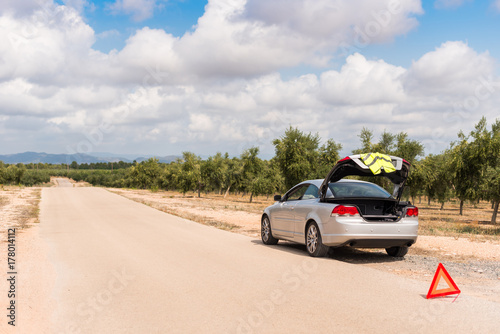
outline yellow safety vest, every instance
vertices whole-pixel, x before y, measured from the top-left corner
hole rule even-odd
[[[365,164],[371,170],[374,175],[380,174],[382,169],[387,173],[391,173],[397,171],[393,164],[391,158],[387,155],[379,153],[368,153],[361,155],[361,159]]]

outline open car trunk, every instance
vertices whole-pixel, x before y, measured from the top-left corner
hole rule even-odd
[[[399,202],[395,199],[391,198],[386,199],[380,198],[326,198],[325,202],[337,204],[350,205],[354,205],[357,207],[360,214],[366,221],[383,221],[392,222],[397,221],[404,215],[404,209],[408,203],[406,202]]]
[[[405,183],[408,177],[410,164],[402,158],[378,154],[367,153],[369,154],[353,155],[340,160],[332,169],[322,183],[320,191],[320,200],[323,202],[356,205],[361,215],[365,220],[372,221],[397,221],[403,216],[404,207],[409,204],[406,202],[400,202]],[[339,196],[327,197],[329,183],[334,183],[346,177],[352,175],[367,177],[384,177],[390,180],[394,186],[392,197],[388,198],[372,197],[345,197]],[[374,161],[379,163],[378,168],[370,168]],[[367,159],[367,155],[371,155],[370,160]]]

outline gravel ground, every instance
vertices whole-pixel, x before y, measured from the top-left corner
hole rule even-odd
[[[453,258],[447,259],[438,254],[432,255],[413,255],[409,254],[402,258],[389,258],[383,251],[375,250],[361,250],[345,248],[334,249],[329,255],[330,258],[350,263],[369,266],[381,270],[392,272],[398,275],[403,275],[417,280],[429,282],[429,287],[436,270],[439,263],[442,263],[454,281],[462,292],[495,301],[500,301],[500,261],[476,259],[474,258],[457,260]]]

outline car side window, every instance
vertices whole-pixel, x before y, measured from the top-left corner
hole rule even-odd
[[[314,185],[311,184],[307,189],[301,199],[303,200],[314,199],[319,197],[319,188]]]
[[[296,189],[288,195],[287,196],[287,201],[296,200],[300,200],[305,193],[308,188],[309,185],[302,185]]]

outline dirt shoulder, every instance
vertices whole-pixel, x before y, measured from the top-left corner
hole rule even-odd
[[[7,333],[20,332],[27,333],[49,333],[51,308],[53,304],[50,294],[51,287],[55,279],[55,273],[51,264],[47,258],[48,250],[46,245],[39,236],[39,224],[38,215],[42,189],[38,187],[26,187],[4,186],[0,189],[0,248],[4,251],[0,257],[1,278],[0,283],[0,306],[7,308],[14,300],[15,310],[15,327],[8,324],[6,320],[2,320],[0,324],[0,333]],[[6,281],[14,277],[12,281]]]
[[[27,187],[1,186],[0,191],[0,243],[5,241],[7,237],[7,230],[10,228],[25,229],[38,222],[38,205],[41,198],[41,188],[35,187]]]

